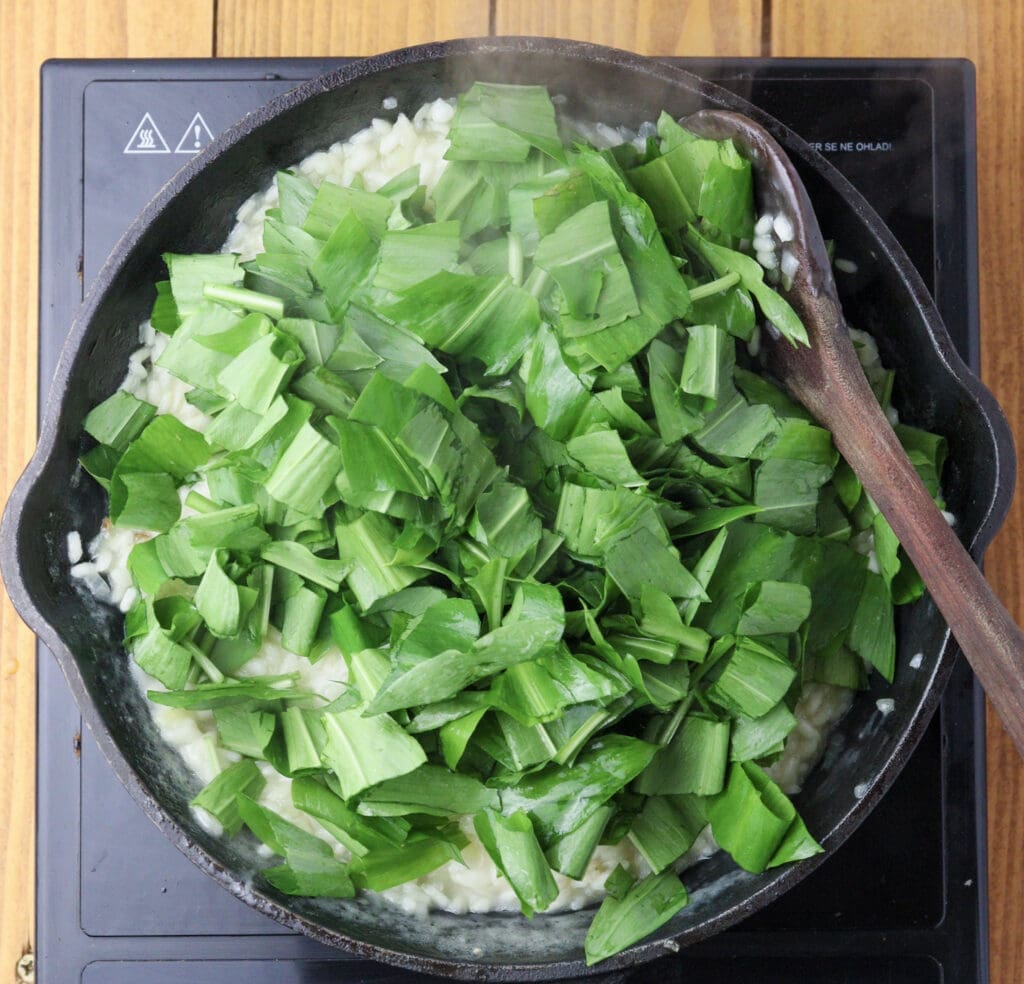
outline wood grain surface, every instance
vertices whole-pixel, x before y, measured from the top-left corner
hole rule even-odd
[[[216,22],[217,27],[215,55],[229,57],[351,55],[366,55],[434,40],[481,36],[489,34],[490,3],[486,0],[423,0],[411,3],[404,0],[374,0],[370,2],[327,2],[322,0],[218,0]]]
[[[5,312],[0,333],[0,421],[0,503],[5,499],[34,447],[36,420],[37,300],[39,69],[44,60],[56,57],[131,57],[204,56],[212,54],[213,0],[176,0],[173,18],[163,0],[81,0],[69,3],[0,0],[0,23],[4,24],[0,68],[0,131],[3,135],[0,168],[0,292]],[[34,918],[35,663],[33,639],[0,588],[0,984],[18,981],[16,965],[31,948]]]
[[[4,428],[0,432],[0,503],[33,449],[35,431],[38,73],[40,62],[53,57],[261,56],[366,54],[433,39],[487,34],[551,34],[611,44],[651,54],[833,56],[961,56],[973,59],[978,69],[979,174],[983,376],[1001,402],[1018,437],[1024,434],[1024,377],[1017,297],[1024,275],[1020,231],[1024,226],[1024,5],[1017,0],[832,0],[776,0],[765,8],[760,0],[682,0],[673,4],[641,0],[176,0],[171,17],[166,0],[0,0],[0,135],[0,291],[6,316],[0,326],[0,379]],[[16,963],[32,947],[33,876],[35,688],[32,640],[0,590],[0,984],[18,982]],[[988,730],[991,984],[1020,984],[1024,979],[1024,768],[999,725],[990,716]],[[987,558],[987,575],[1018,622],[1024,620],[1024,561],[1018,547],[1024,534],[1024,500],[1022,496]]]
[[[632,3],[603,0],[495,0],[495,33],[506,35],[547,35],[606,44],[647,54],[705,56],[752,56],[761,53],[762,29],[762,0],[684,0],[670,4],[659,0],[638,0]]]
[[[1024,436],[1024,376],[1018,295],[1024,276],[1024,253],[1020,245],[1024,214],[1024,7],[1016,0],[963,3],[958,0],[885,2],[878,0],[823,5],[811,0],[786,0],[773,8],[771,43],[773,55],[968,57],[977,68],[979,229],[980,235],[982,377],[1003,405],[1019,444]],[[990,957],[991,984],[1024,983],[1024,765],[990,707],[987,721]],[[1024,567],[1020,546],[1024,532],[1024,497],[1019,491],[1007,522],[986,557],[986,575],[1018,624],[1024,623]]]

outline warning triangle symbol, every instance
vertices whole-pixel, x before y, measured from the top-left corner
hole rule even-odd
[[[124,154],[165,154],[171,151],[150,114],[146,112],[137,126],[124,150]]]
[[[197,153],[213,140],[213,136],[201,113],[197,112],[185,129],[175,149],[175,154],[193,154]]]

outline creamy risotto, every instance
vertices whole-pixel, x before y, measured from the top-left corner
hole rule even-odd
[[[324,180],[347,185],[357,180],[371,192],[416,164],[429,194],[446,165],[447,133],[455,110],[450,102],[441,99],[422,106],[411,118],[399,112],[395,120],[375,119],[366,129],[300,162],[294,170],[318,187]],[[500,875],[475,834],[471,821],[461,823],[470,845],[462,851],[466,866],[450,862],[426,876],[383,892],[386,898],[411,913],[437,908],[459,913],[519,909],[519,903],[508,882]],[[782,757],[767,771],[787,793],[795,793],[821,755],[830,731],[849,706],[852,691],[814,682],[805,686],[794,711],[798,723],[787,739]],[[76,533],[69,538],[71,573],[99,598],[127,612],[137,596],[126,562],[133,544],[152,535],[105,525],[87,544],[88,558],[83,560],[81,541]],[[147,322],[140,327],[140,347],[130,358],[122,388],[157,408],[157,414],[172,414],[194,430],[204,431],[211,419],[185,399],[189,386],[155,364],[168,338],[155,332]],[[220,746],[212,713],[149,705],[162,736],[204,785],[241,756]],[[313,663],[282,648],[279,635],[271,631],[258,655],[239,670],[239,675],[298,673],[300,685],[329,699],[339,696],[348,674],[341,652],[334,649]],[[617,846],[599,846],[580,881],[555,874],[560,893],[549,911],[587,906],[603,897],[606,877],[620,864],[637,877],[650,870],[625,837]],[[272,184],[243,203],[223,249],[249,259],[260,251],[266,211],[277,203],[277,186]],[[262,803],[311,833],[326,835],[316,820],[293,806],[289,781],[264,761],[258,765],[267,783],[258,797]],[[858,333],[859,350],[869,374],[880,371],[877,350],[869,336]],[[717,850],[707,829],[680,864],[680,868]],[[133,664],[141,689],[164,689]],[[203,813],[200,819],[210,829],[219,833],[218,821]],[[872,551],[870,534],[857,545],[865,554]],[[606,128],[596,135],[612,142],[617,132]],[[348,856],[340,843],[335,850],[340,859]]]

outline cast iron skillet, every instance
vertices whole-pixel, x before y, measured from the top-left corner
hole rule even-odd
[[[214,251],[223,243],[240,202],[270,181],[274,172],[362,128],[390,95],[407,111],[438,95],[452,96],[474,80],[541,83],[568,97],[567,114],[633,126],[665,109],[678,119],[706,106],[738,109],[766,125],[793,157],[815,204],[823,228],[859,266],[843,297],[849,321],[876,333],[886,364],[899,372],[898,404],[906,420],[946,434],[951,448],[944,485],[963,540],[979,559],[1006,514],[1016,463],[1007,423],[993,398],[960,360],[915,269],[876,214],[842,176],[792,132],[743,100],[684,71],[613,49],[553,39],[500,38],[426,45],[368,59],[300,86],[242,120],[176,175],[139,216],[108,259],[72,327],[58,367],[37,452],[11,495],[0,536],[3,575],[16,608],[57,658],[91,731],[120,779],[156,824],[193,862],[254,908],[318,940],[403,967],[463,979],[542,980],[583,975],[582,943],[590,911],[525,919],[513,914],[407,916],[372,897],[346,901],[290,899],[253,882],[259,863],[251,840],[220,841],[196,826],[187,805],[198,783],[159,739],[121,647],[122,618],[78,591],[69,579],[64,536],[72,529],[91,535],[105,513],[104,495],[76,464],[85,447],[80,426],[87,411],[117,388],[162,274],[161,252]],[[907,760],[934,711],[957,651],[931,601],[925,599],[899,615],[899,668],[895,686],[860,696],[831,741],[824,768],[815,772],[796,804],[827,850],[822,857],[761,875],[745,874],[721,853],[686,874],[692,904],[651,937],[589,972],[625,969],[704,938],[755,912],[801,879],[841,844],[885,792]],[[896,699],[890,716],[879,715],[873,700],[883,693]],[[926,658],[917,672],[905,667],[918,651]],[[868,791],[858,800],[853,788],[863,783]]]

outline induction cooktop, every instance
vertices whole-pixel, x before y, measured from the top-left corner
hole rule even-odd
[[[776,903],[724,934],[632,972],[631,981],[845,984],[983,984],[987,979],[984,764],[984,706],[980,689],[960,659],[936,717],[907,768],[878,808],[832,858]],[[40,984],[323,984],[427,980],[414,974],[359,960],[299,936],[245,906],[196,869],[169,844],[117,781],[87,732],[52,655],[40,647],[38,702],[37,977]],[[139,209],[178,168],[241,116],[304,80],[344,63],[345,59],[55,62],[42,70],[42,214],[40,271],[40,407],[73,314],[104,259]],[[958,350],[976,372],[978,351],[973,67],[963,61],[681,60],[677,62],[732,89],[787,123],[819,149],[860,188],[904,246],[932,290]]]

